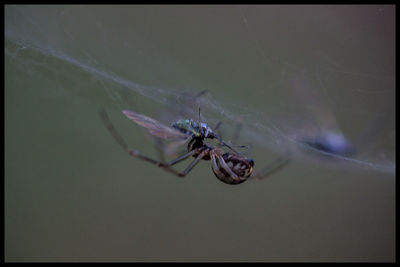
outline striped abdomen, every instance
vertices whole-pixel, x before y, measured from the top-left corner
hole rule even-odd
[[[229,175],[227,171],[221,166],[219,162],[217,162],[218,166],[219,167],[217,171],[213,170],[214,173],[218,179],[225,183],[230,184],[239,184],[247,180],[248,176],[249,178],[252,173],[254,164],[254,161],[245,157],[238,155],[233,155],[228,153],[224,153],[222,157],[231,170],[238,176],[238,179],[235,179]]]

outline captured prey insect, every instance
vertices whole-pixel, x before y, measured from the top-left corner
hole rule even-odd
[[[125,141],[116,130],[104,110],[100,110],[100,115],[107,128],[116,140],[131,156],[136,157],[149,162],[159,167],[180,177],[186,176],[200,160],[211,160],[212,171],[219,180],[228,184],[240,184],[247,180],[253,173],[254,161],[237,152],[235,149],[223,141],[215,132],[219,124],[213,129],[206,124],[200,121],[200,112],[199,115],[199,120],[187,119],[182,119],[175,122],[169,127],[147,116],[128,110],[123,110],[122,113],[128,118],[134,122],[147,129],[149,133],[157,137],[168,140],[175,140],[179,141],[183,144],[187,143],[187,153],[174,159],[167,163],[160,162],[142,154],[137,150],[129,148]],[[173,169],[172,166],[190,157],[195,158],[182,173]],[[287,162],[287,158],[283,159],[279,159],[267,170],[277,169]],[[205,139],[215,139],[220,145],[220,147],[215,147],[205,142]],[[220,148],[226,147],[234,153],[225,152]],[[255,175],[260,178],[262,176],[257,174]]]

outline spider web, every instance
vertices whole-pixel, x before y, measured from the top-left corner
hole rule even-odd
[[[229,140],[241,124],[240,138],[235,143],[252,146],[251,155],[260,158],[269,153],[281,154],[289,151],[294,159],[333,168],[364,169],[391,174],[395,174],[395,116],[394,37],[391,15],[394,11],[391,6],[355,7],[305,7],[190,6],[186,7],[136,6],[127,7],[81,6],[5,6],[5,52],[6,64],[12,64],[27,75],[39,75],[71,94],[88,99],[96,105],[117,110],[129,108],[169,123],[181,116],[197,118],[200,106],[202,118],[213,127],[221,121],[223,138]],[[322,149],[303,140],[317,140],[326,136],[336,136],[355,147],[355,153],[343,154]],[[197,98],[192,97],[205,90],[209,92]],[[333,23],[326,24],[327,16]],[[354,22],[350,19],[355,11]],[[282,25],[273,27],[279,21]],[[369,44],[374,40],[384,40]]]

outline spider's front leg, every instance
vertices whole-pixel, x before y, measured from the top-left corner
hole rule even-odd
[[[165,170],[174,174],[180,177],[186,176],[197,163],[205,156],[209,153],[209,150],[200,148],[194,149],[183,155],[167,163],[160,162],[140,153],[140,152],[134,149],[129,148],[125,141],[115,128],[109,119],[105,111],[101,110],[99,114],[107,128],[114,138],[123,149],[128,152],[130,156],[138,158],[144,160],[164,169]],[[178,172],[170,167],[186,159],[191,156],[196,155],[194,154],[199,154],[189,165],[183,172]]]

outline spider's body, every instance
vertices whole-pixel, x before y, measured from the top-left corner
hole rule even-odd
[[[231,153],[226,153],[222,155],[223,160],[227,163],[228,167],[238,176],[238,179],[234,179],[223,167],[219,166],[219,168],[213,169],[215,176],[220,180],[226,183],[231,184],[238,184],[243,182],[247,180],[251,176],[253,172],[254,162],[253,160],[239,155],[229,154]]]
[[[188,142],[187,149],[187,153],[167,163],[161,162],[148,157],[133,149],[130,149],[111,123],[105,111],[101,111],[100,115],[109,130],[116,140],[131,156],[139,158],[154,164],[180,177],[185,177],[195,165],[201,160],[211,160],[211,165],[213,172],[218,179],[227,184],[239,184],[247,180],[253,174],[254,161],[238,153],[230,146],[223,141],[214,131],[219,125],[213,130],[205,123],[191,119],[187,120],[179,120],[173,123],[171,127],[166,126],[151,118],[125,109],[123,113],[131,120],[147,129],[149,133],[162,139],[175,140],[180,140],[179,143]],[[171,166],[192,156],[195,158],[183,172],[175,171]],[[205,142],[205,139],[217,139],[221,147],[226,146],[235,153],[226,153],[219,147],[215,147]],[[287,160],[283,161],[278,161],[279,166],[285,164]]]
[[[254,161],[243,156],[238,154],[224,153],[222,149],[213,147],[208,144],[204,142],[204,138],[198,137],[193,137],[188,144],[188,152],[195,151],[195,153],[191,156],[197,157],[203,153],[202,160],[212,160],[212,169],[216,177],[223,182],[230,184],[237,184],[241,183],[245,181],[249,178],[253,171]]]

